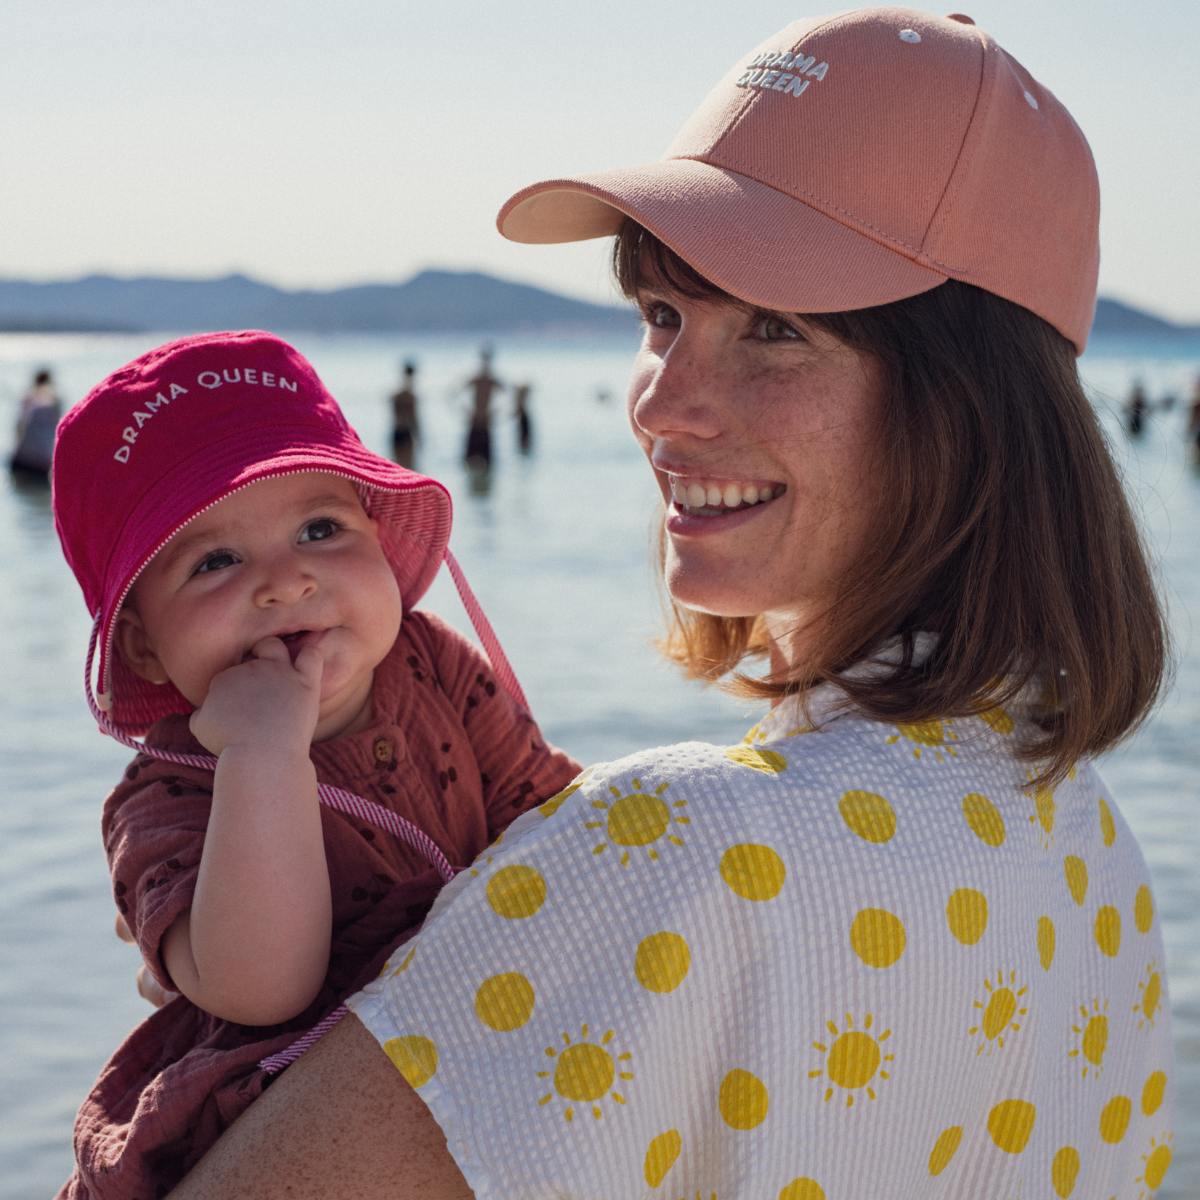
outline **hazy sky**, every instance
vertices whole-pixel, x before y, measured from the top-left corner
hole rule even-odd
[[[542,177],[656,159],[708,88],[746,50],[799,16],[845,7],[838,4],[620,0],[567,4],[545,0],[429,0],[110,0],[4,0],[0,78],[0,277],[65,278],[92,271],[206,276],[240,270],[283,285],[330,286],[365,280],[401,280],[424,266],[474,267],[590,298],[611,298],[603,246],[526,247],[507,244],[494,230],[494,212],[511,191]],[[1101,291],[1177,319],[1200,322],[1200,83],[1196,70],[1200,7],[1194,0],[964,0],[964,8],[1070,108],[1092,143],[1103,187]]]

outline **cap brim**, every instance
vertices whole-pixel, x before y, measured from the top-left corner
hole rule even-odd
[[[510,240],[529,243],[558,243],[608,236],[618,232],[624,216],[632,217],[715,285],[747,303],[783,312],[833,312],[870,307],[918,294],[945,282],[948,276],[919,263],[897,249],[794,198],[746,176],[694,159],[670,159],[640,166],[539,182],[516,193],[502,208],[496,222],[501,233]]]

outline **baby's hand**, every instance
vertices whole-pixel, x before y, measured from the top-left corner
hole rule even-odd
[[[142,962],[137,969],[136,984],[139,995],[157,1008],[161,1007],[178,996],[177,992],[164,989]],[[135,940],[124,916],[118,913],[115,920],[115,931],[120,940],[134,945]]]
[[[211,754],[218,755],[231,744],[267,746],[274,750],[292,749],[306,757],[317,725],[324,661],[319,640],[304,645],[293,664],[286,644],[277,637],[268,637],[253,645],[246,660],[215,675],[202,704],[190,717],[191,732]]]

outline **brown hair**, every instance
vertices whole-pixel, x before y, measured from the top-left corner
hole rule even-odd
[[[739,672],[728,686],[739,694],[773,698],[836,679],[854,705],[876,720],[906,724],[986,712],[1033,684],[1042,696],[1035,732],[1017,751],[1021,758],[1039,763],[1038,782],[1061,781],[1077,758],[1103,753],[1140,724],[1160,693],[1167,664],[1168,634],[1141,540],[1094,412],[1079,379],[1072,345],[1029,310],[973,286],[949,280],[925,293],[871,309],[797,316],[879,363],[883,384],[878,480],[884,497],[870,542],[822,616],[818,650],[799,668],[755,678]],[[715,681],[768,649],[761,619],[710,616],[669,602],[669,630],[662,649],[692,677]],[[731,299],[639,225],[627,219],[614,245],[614,272],[627,297],[654,285],[694,299]],[[847,678],[842,673],[889,637],[900,635],[903,655],[893,671]],[[913,662],[914,635],[923,630],[940,635],[928,659]]]

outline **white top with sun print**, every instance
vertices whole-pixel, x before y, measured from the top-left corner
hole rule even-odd
[[[432,1110],[463,1173],[480,1200],[576,1197],[679,1200],[989,1200],[1148,1198],[1172,1161],[1172,1061],[1161,940],[1145,862],[1097,772],[1082,763],[1057,790],[1029,788],[1030,772],[1011,755],[1018,717],[997,708],[986,717],[892,727],[817,707],[819,733],[804,725],[794,702],[784,702],[733,748],[685,742],[590,769],[561,794],[527,815],[442,893],[422,931],[350,1005]]]

